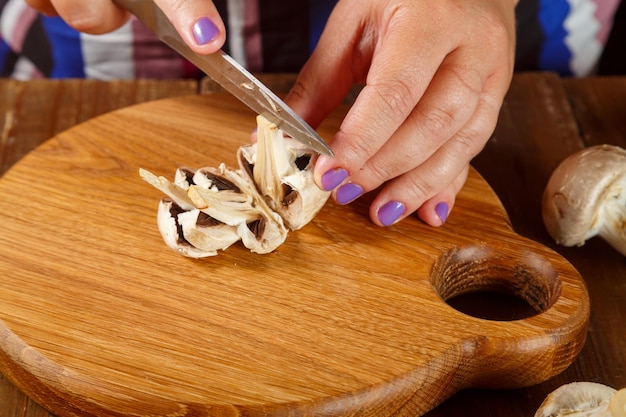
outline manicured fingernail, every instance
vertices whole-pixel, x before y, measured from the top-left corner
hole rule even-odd
[[[335,168],[337,169],[332,169],[323,174],[321,178],[322,187],[327,191],[333,190],[335,188],[344,181],[348,177],[348,173],[345,169],[341,168]]]
[[[405,205],[403,203],[396,201],[389,201],[379,209],[378,214],[379,219],[381,223],[385,226],[389,226],[393,224],[405,213],[406,209]]]
[[[449,206],[448,204],[444,202],[439,202],[435,207],[435,212],[442,222],[443,223],[445,223],[448,217],[449,211]]]
[[[202,17],[194,24],[193,29],[193,34],[197,44],[200,45],[204,45],[212,41],[219,34],[219,30],[215,24],[210,19],[206,17]]]
[[[343,185],[337,190],[336,195],[336,201],[342,205],[347,204],[351,202],[363,194],[363,188],[356,184],[352,183],[348,183]]]

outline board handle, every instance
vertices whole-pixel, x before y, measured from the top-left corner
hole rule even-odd
[[[497,388],[514,388],[532,385],[546,381],[566,369],[575,359],[584,346],[590,313],[588,293],[583,279],[576,269],[559,254],[535,242],[516,235],[519,244],[490,243],[453,248],[443,253],[434,264],[431,271],[431,284],[442,299],[447,302],[462,294],[481,292],[500,293],[516,297],[529,305],[533,312],[530,316],[508,321],[479,318],[481,330],[468,340],[462,342],[458,352],[464,375],[460,375],[466,387]]]

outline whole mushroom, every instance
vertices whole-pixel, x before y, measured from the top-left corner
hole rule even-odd
[[[609,145],[599,145],[584,149],[566,158],[553,173],[544,191],[542,203],[542,215],[547,231],[558,244],[566,246],[581,246],[589,239],[597,235],[601,237],[622,254],[626,256],[626,150],[617,146]]]
[[[590,382],[573,382],[560,387],[548,395],[534,415],[534,417],[626,417],[626,389],[617,391],[611,387],[602,384]]]

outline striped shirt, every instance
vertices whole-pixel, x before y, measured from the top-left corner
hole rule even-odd
[[[91,35],[76,32],[59,18],[39,15],[22,0],[0,0],[0,76],[20,79],[45,78],[85,78],[106,79],[155,78],[179,78],[200,77],[199,71],[163,44],[136,19],[132,19],[116,31],[102,35]],[[337,0],[215,0],[215,4],[227,27],[227,40],[224,49],[243,65],[254,72],[297,72],[309,56],[317,42],[329,15]],[[516,10],[517,30],[516,70],[553,70],[564,76],[583,76],[592,72],[598,61],[608,37],[619,0],[520,0]]]

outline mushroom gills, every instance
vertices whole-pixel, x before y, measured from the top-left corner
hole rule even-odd
[[[285,241],[288,231],[299,229],[311,221],[327,201],[330,193],[319,189],[314,182],[312,170],[314,153],[291,138],[285,137],[280,129],[262,117],[257,116],[258,140],[256,144],[239,148],[237,154],[240,170],[231,170],[221,163],[218,168],[206,167],[195,170],[185,167],[177,168],[173,182],[143,169],[139,171],[141,178],[168,196],[160,201],[157,217],[159,230],[167,246],[186,256],[197,258],[215,255],[240,240],[246,248],[255,253],[265,254],[273,251]]]

